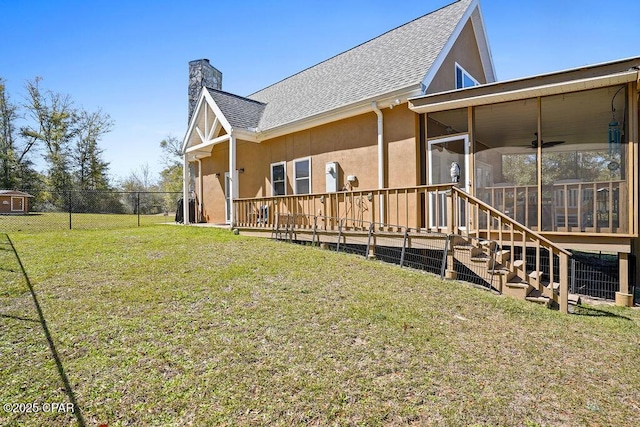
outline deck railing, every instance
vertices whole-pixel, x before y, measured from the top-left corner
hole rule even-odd
[[[455,183],[435,185],[375,190],[281,196],[234,200],[234,226],[244,228],[262,228],[272,230],[293,226],[298,230],[317,230],[339,232],[346,230],[366,230],[372,223],[381,229],[392,231],[396,228],[403,227],[427,229],[431,231],[497,241],[501,245],[510,247],[513,253],[516,247],[521,247],[523,255],[529,250],[535,251],[535,265],[527,265],[526,255],[517,264],[513,258],[508,264],[511,271],[518,269],[526,276],[525,280],[558,303],[562,312],[568,311],[568,290],[569,284],[568,261],[571,254],[549,240],[492,206],[458,188]],[[541,256],[546,250],[551,264],[548,286],[541,284]],[[559,264],[558,275],[553,267],[555,261]]]
[[[622,180],[595,182],[560,182],[542,186],[542,198],[539,197],[537,185],[508,185],[479,188],[476,192],[478,198],[519,222],[534,230],[562,232],[582,232],[605,233],[627,232],[629,227],[627,213],[627,182]],[[540,204],[542,224],[538,224],[538,208]]]

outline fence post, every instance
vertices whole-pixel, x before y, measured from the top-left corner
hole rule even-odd
[[[405,228],[405,232],[404,232],[402,249],[401,254],[400,263],[400,267],[402,268],[404,264],[405,255],[406,251],[407,242],[408,238],[408,228]]]
[[[72,227],[72,205],[71,190],[68,190],[67,193],[68,204],[69,216],[69,228],[71,231]]]
[[[137,198],[136,202],[137,206],[136,205],[137,215],[137,224],[139,228],[140,226],[140,193],[138,190],[137,194]]]
[[[372,252],[371,243],[374,226],[375,225],[372,221],[369,227],[367,242],[367,246],[365,254],[365,258],[370,259],[370,258],[374,258],[375,256]]]
[[[312,239],[311,246],[315,246],[315,241],[317,233],[317,216],[314,215],[314,221]]]
[[[571,279],[570,281],[571,287],[571,293],[577,293],[576,290],[576,262],[575,258],[571,258],[571,270],[570,274]]]
[[[339,227],[338,237],[337,241],[336,252],[339,252],[341,237],[342,239],[342,218],[341,220],[340,218],[338,227]]]
[[[443,249],[443,253],[441,267],[441,279],[445,278],[446,269],[448,257],[448,251],[450,239],[450,235],[446,235],[445,242]]]

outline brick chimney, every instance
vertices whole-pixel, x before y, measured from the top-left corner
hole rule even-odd
[[[197,104],[200,93],[202,87],[209,87],[215,89],[221,90],[222,86],[222,73],[210,64],[209,59],[200,59],[189,62],[189,73],[188,96],[189,105],[188,106],[188,121],[190,121]]]

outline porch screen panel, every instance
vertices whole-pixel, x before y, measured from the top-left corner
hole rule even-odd
[[[626,110],[626,86],[611,87],[542,98],[542,168],[541,172],[542,188],[542,229],[546,231],[591,232],[617,232],[626,231],[628,227],[627,146],[624,129]]]
[[[537,152],[532,145],[537,127],[537,99],[524,100],[477,107],[475,109],[475,174],[474,179],[476,196],[485,202],[530,228],[537,229],[538,192],[537,187]],[[486,218],[480,218],[480,227],[487,227]]]
[[[426,122],[427,136],[429,139],[449,136],[455,134],[463,134],[468,132],[468,127],[467,108],[463,108],[459,109],[430,113],[426,116]]]

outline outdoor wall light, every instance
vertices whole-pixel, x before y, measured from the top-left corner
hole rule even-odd
[[[222,175],[218,172],[214,174],[216,178],[218,178]]]
[[[244,173],[245,169],[244,168],[240,168],[239,170],[238,168],[238,173]]]

